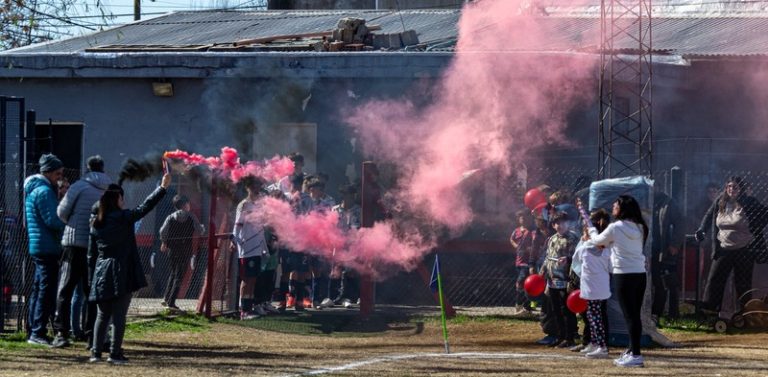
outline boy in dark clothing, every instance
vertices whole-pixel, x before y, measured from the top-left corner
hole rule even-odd
[[[546,294],[549,300],[551,312],[556,320],[558,331],[558,340],[551,344],[552,347],[569,348],[575,346],[574,337],[576,333],[576,317],[567,307],[566,302],[568,294],[567,289],[569,278],[571,259],[579,238],[568,229],[568,219],[566,213],[558,213],[553,216],[551,223],[556,233],[547,240],[547,252],[545,261],[540,271],[547,281],[547,287]]]
[[[187,197],[182,195],[176,195],[173,199],[173,206],[177,210],[166,218],[160,230],[161,246],[161,252],[167,252],[170,263],[170,272],[164,295],[164,300],[160,305],[179,310],[175,303],[179,292],[182,279],[195,254],[193,249],[195,237],[203,235],[204,229],[195,215],[190,212],[191,206]]]
[[[510,242],[512,247],[515,252],[515,266],[517,270],[516,289],[516,307],[513,314],[517,315],[531,312],[530,302],[524,289],[524,283],[526,279],[535,267],[536,260],[532,260],[532,233],[528,228],[528,218],[523,210],[516,213],[517,227],[510,237]]]

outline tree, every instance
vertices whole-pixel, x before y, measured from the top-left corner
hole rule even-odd
[[[80,1],[76,0],[0,0],[0,50],[15,48],[74,35],[75,31],[83,29],[98,30],[107,25],[107,21],[114,17],[106,11],[106,7],[101,0]],[[82,13],[89,13],[94,11],[99,14],[81,16]]]

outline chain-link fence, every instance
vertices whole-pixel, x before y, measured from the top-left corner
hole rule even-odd
[[[698,173],[673,170],[655,173],[657,191],[672,199],[669,205],[675,207],[679,215],[667,229],[682,235],[663,250],[655,250],[651,259],[654,297],[666,291],[666,298],[655,303],[654,314],[676,316],[681,304],[690,303],[691,307],[723,297],[722,304],[702,309],[720,309],[736,325],[749,324],[749,312],[764,304],[768,291],[766,246],[751,239],[762,239],[762,219],[768,220],[768,215],[761,203],[768,203],[768,172],[748,172],[730,171]],[[169,304],[182,310],[204,312],[209,291],[212,314],[234,312],[238,309],[239,272],[237,253],[230,248],[230,240],[235,206],[242,193],[211,193],[211,187],[201,181],[178,175],[166,196],[157,207],[137,224],[136,235],[141,260],[148,286],[135,293],[129,315],[151,315],[167,309]],[[558,201],[570,204],[575,197],[587,198],[589,186],[597,177],[595,170],[573,169],[529,168],[507,181],[483,185],[484,194],[474,202],[477,221],[461,236],[437,247],[435,251],[440,253],[445,294],[449,305],[465,313],[493,315],[512,315],[517,313],[516,279],[519,270],[515,264],[515,254],[509,242],[517,210],[526,210],[522,198],[528,188],[539,187],[550,193],[558,192]],[[23,329],[27,299],[32,284],[32,267],[27,250],[18,179],[18,167],[8,163],[4,168],[6,180],[2,225],[3,247],[0,262],[0,275],[2,283],[2,321],[5,329]],[[718,272],[732,278],[721,281],[720,275],[708,278],[713,264],[712,248],[724,234],[709,229],[701,244],[693,236],[717,196],[721,195],[729,176],[741,176],[745,183],[740,188],[756,200],[746,207],[750,244],[729,255],[727,250],[716,250],[719,260],[724,254],[730,264],[718,267]],[[375,285],[376,307],[394,310],[435,309],[438,301],[428,286],[434,253],[427,255],[415,271],[398,273]],[[177,194],[189,198],[190,210],[206,228],[203,236],[173,235],[171,243],[189,245],[189,250],[178,255],[161,249],[158,230],[174,211],[173,198]],[[125,182],[126,206],[136,206],[154,190],[158,182],[149,180],[141,183]],[[71,185],[78,180],[78,171],[66,171]],[[358,308],[354,300],[342,310],[354,314]],[[279,267],[272,288],[281,290]],[[722,224],[716,212],[714,219],[715,229]],[[207,276],[209,260],[213,262],[211,274]],[[169,296],[169,290],[177,292],[175,300]],[[749,298],[761,301],[750,303]]]

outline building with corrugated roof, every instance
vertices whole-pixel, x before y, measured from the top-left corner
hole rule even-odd
[[[461,11],[454,8],[392,11],[358,10],[178,12],[79,37],[24,47],[0,53],[0,75],[4,94],[25,97],[40,119],[84,123],[83,154],[102,153],[113,171],[124,158],[171,146],[212,154],[222,145],[233,144],[254,158],[299,149],[308,156],[308,169],[330,172],[333,185],[356,176],[355,162],[362,158],[342,120],[345,109],[370,98],[396,98],[416,86],[437,81],[453,57]],[[736,17],[658,16],[653,21],[654,77],[654,119],[658,168],[682,165],[694,170],[711,169],[726,161],[752,160],[764,145],[758,128],[763,102],[737,96],[741,87],[752,82],[751,72],[764,72],[768,56],[768,16],[750,15]],[[554,12],[537,20],[548,31],[549,39],[532,45],[500,46],[498,53],[540,55],[542,59],[566,59],[577,54],[597,57],[599,20],[594,13]],[[542,153],[551,162],[558,158],[583,165],[596,162],[597,105],[572,114],[570,128],[576,146]],[[332,31],[342,18],[362,18],[371,29],[371,40],[331,47]],[[585,92],[596,92],[596,76],[583,78]],[[633,42],[618,40],[614,47],[631,55]],[[708,148],[724,150],[701,158],[689,157]],[[414,31],[418,40],[406,43],[403,32]],[[386,36],[386,45],[375,45],[381,35]],[[750,155],[731,155],[736,148]],[[429,93],[423,93],[423,103],[429,102]]]

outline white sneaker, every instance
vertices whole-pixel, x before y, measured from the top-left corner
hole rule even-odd
[[[605,347],[596,347],[598,348],[592,351],[593,352],[586,353],[585,357],[592,359],[604,359],[609,357],[608,349]]]
[[[344,299],[342,303],[343,307],[348,309],[352,307],[353,305],[350,299]]]
[[[627,354],[621,358],[614,361],[614,365],[622,367],[644,367],[644,360],[642,355],[635,356],[631,354]]]
[[[596,344],[592,343],[589,343],[585,348],[580,351],[582,353],[586,354],[594,351],[598,349],[599,348]]]
[[[320,307],[323,308],[327,308],[335,306],[333,300],[329,298],[326,298],[321,302]]]

